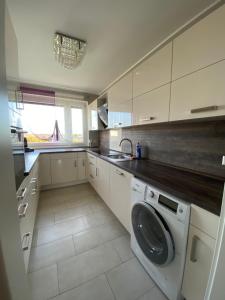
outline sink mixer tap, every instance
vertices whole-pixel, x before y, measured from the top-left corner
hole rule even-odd
[[[121,145],[124,141],[126,141],[130,143],[131,150],[130,154],[133,158],[133,145],[131,140],[127,138],[123,138],[123,140],[122,138],[119,144],[120,147]]]

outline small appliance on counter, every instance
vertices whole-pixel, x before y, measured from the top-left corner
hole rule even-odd
[[[24,137],[24,148],[25,152],[32,152],[35,150],[33,148],[29,148],[28,145],[27,139],[28,138]]]

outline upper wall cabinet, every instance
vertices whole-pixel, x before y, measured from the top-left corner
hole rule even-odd
[[[135,125],[153,123],[164,122],[168,121],[169,117],[169,111],[170,89],[170,84],[161,87],[150,92],[144,94],[133,99],[133,121]]]
[[[173,61],[172,80],[176,79],[186,74],[188,74],[220,60],[225,59],[225,37],[224,33],[225,23],[225,5],[224,5],[212,13],[196,24],[179,36],[174,40],[173,55]]]
[[[132,73],[129,73],[123,78],[108,90],[108,127],[111,128],[130,126],[132,123]]]
[[[88,129],[91,130],[98,130],[98,122],[97,105],[97,98],[96,100],[92,102],[92,103],[88,105]]]
[[[115,84],[108,90],[108,101],[114,104],[117,103],[121,103],[128,100],[132,99],[132,73],[129,73],[125,76]]]
[[[133,71],[133,96],[135,97],[142,94],[152,90],[171,81],[171,75],[172,53],[172,43],[170,43],[155,53],[137,67]]]
[[[203,69],[177,80],[172,83],[171,92],[170,120],[177,120],[199,118],[210,117],[214,116],[225,115],[225,86],[224,82],[225,74],[225,61],[223,61]]]

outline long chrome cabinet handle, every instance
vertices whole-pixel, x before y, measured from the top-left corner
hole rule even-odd
[[[190,258],[191,262],[195,263],[196,262],[197,262],[196,252],[197,242],[201,239],[197,236],[195,234],[192,238],[192,243],[191,247]]]
[[[116,173],[121,176],[122,176],[126,175],[124,173],[119,171],[119,170],[116,169]]]
[[[25,217],[26,216],[26,212],[29,204],[27,203],[24,203],[20,204],[18,208],[18,212],[19,218]]]
[[[19,201],[23,199],[24,199],[25,196],[27,191],[27,188],[26,187],[22,189],[22,193],[21,194],[17,196],[17,200]]]
[[[77,161],[75,159],[74,164],[75,169],[77,166]]]
[[[151,116],[149,117],[141,118],[140,121],[143,122],[147,121],[151,121],[155,119],[156,118]]]
[[[190,113],[194,114],[192,113],[199,113],[203,112],[214,111],[219,109],[219,107],[215,105],[211,106],[204,107],[200,108],[192,109],[191,108]]]
[[[31,234],[29,231],[28,233],[24,234],[24,235],[22,239],[22,250],[25,251],[29,249]]]

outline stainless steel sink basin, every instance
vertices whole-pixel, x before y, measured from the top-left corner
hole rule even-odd
[[[131,155],[121,154],[109,154],[107,155],[108,159],[110,159],[115,161],[119,161],[130,160],[132,158]]]

